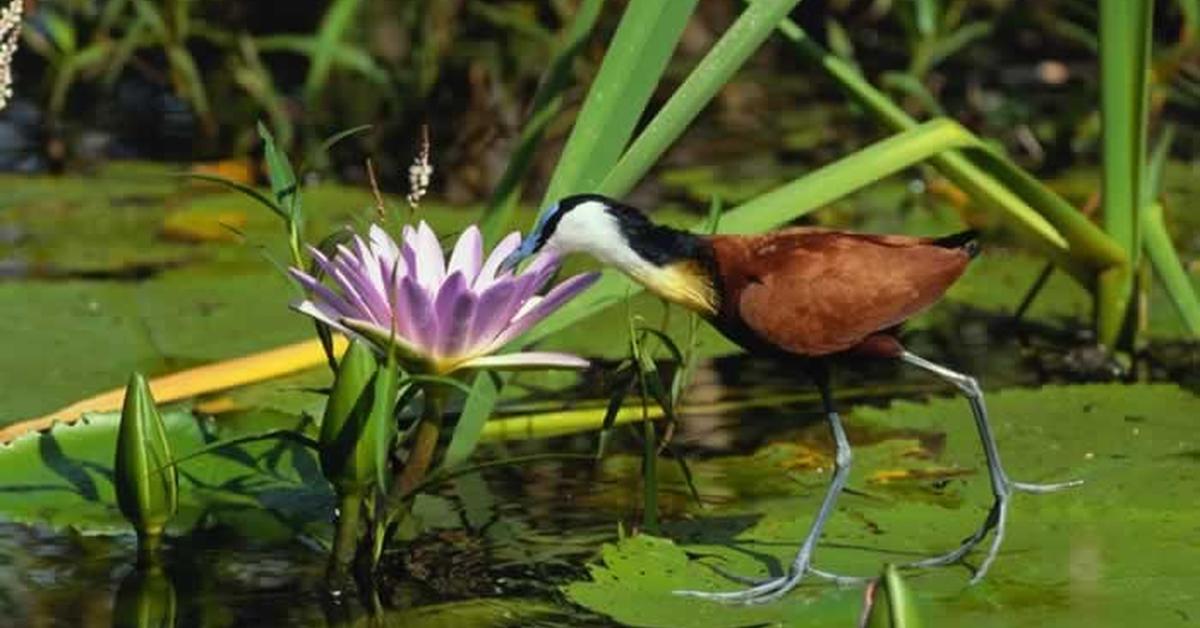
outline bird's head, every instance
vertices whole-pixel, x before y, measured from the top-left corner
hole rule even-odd
[[[637,210],[624,206],[613,200],[598,194],[581,194],[563,198],[547,207],[540,213],[534,226],[517,249],[502,263],[501,270],[511,270],[524,260],[542,251],[563,255],[578,252],[589,253],[603,262],[612,263],[616,261],[613,256],[617,251],[630,249],[627,222],[631,220],[647,221]]]
[[[686,232],[654,224],[639,210],[598,194],[583,194],[564,198],[544,209],[518,249],[507,258],[500,268],[511,269],[527,258],[541,251],[562,255],[578,252],[587,253],[605,265],[615,267],[663,298],[707,314],[715,313],[717,300],[712,272],[711,251],[701,238]]]

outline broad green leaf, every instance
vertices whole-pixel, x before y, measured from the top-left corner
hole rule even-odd
[[[1082,264],[1102,269],[1127,263],[1120,249],[1075,209],[1042,186],[1028,174],[1004,162],[1003,157],[987,151],[976,153],[976,157],[985,156],[988,162],[980,166],[958,151],[947,151],[931,158],[931,163],[958,186],[998,214],[1031,245],[1060,265],[1068,269],[1085,285],[1091,285],[1094,278],[1076,266]],[[808,36],[806,32],[790,20],[784,20],[779,27],[782,34],[796,44],[797,51],[808,60],[820,67],[872,116],[894,132],[910,129],[920,124],[865,79],[855,67],[825,50]],[[1004,176],[1004,181],[997,180],[996,176]]]
[[[304,35],[277,34],[258,37],[254,40],[260,49],[268,51],[284,51],[304,55],[310,58],[310,63],[315,65],[318,52],[328,55],[329,69],[338,67],[355,72],[376,84],[385,85],[389,79],[387,73],[366,50],[351,44],[340,42],[324,47],[325,43],[321,38]]]
[[[374,469],[366,468],[364,456],[368,453],[374,461],[374,446],[368,451],[359,445],[368,442],[368,418],[373,412],[376,399],[374,390],[379,368],[374,353],[365,343],[356,340],[352,342],[340,361],[321,424],[319,441],[322,470],[329,481],[343,490],[364,486],[374,479],[376,474]],[[388,399],[387,412],[390,417],[392,400]]]
[[[1079,478],[1087,483],[1075,489],[1048,495],[1019,495],[1012,501],[1008,535],[992,572],[980,585],[964,588],[970,572],[959,567],[903,572],[927,625],[1056,625],[1070,628],[1126,622],[1168,625],[1200,609],[1190,592],[1197,582],[1192,566],[1200,555],[1187,532],[1200,507],[1179,497],[1200,489],[1195,467],[1194,417],[1200,414],[1200,397],[1172,385],[1086,385],[1007,390],[987,395],[993,425],[1007,472],[1015,479],[1040,482]],[[752,578],[782,573],[803,538],[827,482],[831,449],[820,421],[754,454],[694,461],[695,481],[710,507],[702,513],[680,511],[682,499],[663,530],[673,541],[640,535],[606,547],[587,578],[563,588],[571,600],[624,624],[644,626],[723,625],[845,626],[860,614],[863,591],[813,580],[776,604],[742,607],[673,595],[677,589],[734,590],[744,587],[719,575],[712,567]],[[838,573],[876,575],[884,563],[899,563],[952,548],[984,519],[992,501],[980,448],[966,401],[950,397],[925,403],[899,402],[887,407],[856,407],[845,414],[855,452],[849,491],[843,493],[815,555],[818,567]],[[640,471],[635,456],[609,458],[600,479],[613,487],[605,493],[624,505],[638,498],[623,488]],[[681,493],[683,480],[663,467],[664,494]],[[1147,606],[1146,599],[1172,602]]]
[[[271,132],[261,121],[258,125],[258,133],[264,145],[264,158],[272,192],[278,206],[285,209],[289,220],[299,220],[298,211],[300,194],[299,185],[287,155],[277,145]]]
[[[1184,324],[1194,338],[1200,338],[1200,304],[1194,284],[1189,278],[1184,266],[1166,229],[1161,204],[1154,203],[1141,208],[1140,224],[1142,244],[1151,263]]]
[[[777,603],[751,606],[723,604],[677,595],[674,591],[688,589],[715,590],[731,589],[732,584],[709,568],[691,560],[685,549],[665,539],[643,534],[604,547],[601,553],[602,564],[590,567],[591,581],[568,585],[564,590],[570,600],[595,612],[603,613],[622,625],[669,627],[690,625],[716,628],[773,625],[802,626],[847,626],[852,620],[846,609],[861,596],[855,591],[802,591]]]
[[[285,441],[262,441],[233,446],[179,463],[178,513],[167,528],[169,534],[186,531],[208,521],[207,525],[226,525],[242,536],[267,540],[293,539],[298,534],[324,534],[332,507],[331,491],[320,473],[316,455],[303,446]],[[59,426],[46,433],[34,433],[22,437],[0,450],[0,514],[4,519],[98,532],[126,533],[128,529],[117,508],[113,476],[113,452],[116,446],[119,419],[116,414],[93,414],[73,426]],[[224,417],[219,421],[196,418],[184,408],[162,411],[166,438],[175,457],[182,459],[211,443],[276,428],[303,429],[303,421],[270,412]]]
[[[503,383],[497,374],[485,371],[476,375],[444,456],[442,467],[453,470],[465,463],[478,445],[486,423],[498,398]]]

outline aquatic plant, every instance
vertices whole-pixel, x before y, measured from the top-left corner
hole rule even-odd
[[[459,382],[444,377],[460,371],[543,368],[585,368],[589,362],[576,356],[551,352],[521,352],[493,355],[596,281],[597,273],[575,275],[541,296],[537,295],[559,267],[554,256],[540,256],[522,272],[500,271],[501,263],[520,245],[520,233],[509,234],[485,259],[481,231],[471,225],[460,236],[448,261],[433,230],[423,221],[416,227],[404,226],[399,244],[380,226],[372,225],[367,240],[356,234],[330,257],[315,247],[307,247],[319,273],[292,267],[288,272],[310,295],[294,308],[355,340],[340,360],[322,425],[319,446],[323,470],[339,494],[339,519],[329,568],[334,582],[343,576],[361,544],[357,533],[364,500],[376,503],[369,545],[370,564],[375,562],[391,527],[432,467],[441,431],[445,397]],[[388,470],[397,433],[395,413],[406,405],[397,399],[402,384],[412,398],[419,389],[424,406],[403,462]],[[369,500],[372,486],[378,488],[379,500]],[[401,384],[398,366],[407,372]],[[330,279],[332,288],[322,283],[322,277]],[[368,346],[384,361],[378,363]]]
[[[152,562],[155,553],[160,545],[165,526],[178,510],[178,478],[164,424],[145,378],[139,373],[133,373],[125,390],[124,405],[118,430],[113,466],[117,502],[121,512],[137,531],[141,562]]]
[[[467,228],[460,236],[449,259],[445,259],[436,235],[424,221],[416,227],[404,226],[399,244],[378,224],[369,229],[369,240],[354,235],[351,246],[339,245],[332,259],[313,246],[308,249],[323,275],[332,279],[334,289],[322,285],[320,278],[295,267],[288,272],[309,291],[309,299],[295,305],[296,309],[347,335],[361,338],[371,343],[382,356],[393,350],[404,367],[412,372],[445,375],[464,369],[497,368],[583,368],[588,363],[577,356],[548,352],[527,352],[493,355],[596,281],[598,273],[580,274],[559,284],[543,296],[536,295],[557,271],[557,257],[541,256],[520,273],[499,272],[500,263],[520,245],[520,234],[515,232],[503,239],[485,260],[481,233],[475,225]]]

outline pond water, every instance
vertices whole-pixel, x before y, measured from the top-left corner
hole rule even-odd
[[[323,586],[324,555],[308,535],[263,541],[222,520],[196,526],[193,532],[170,540],[162,571],[137,571],[132,535],[101,536],[20,524],[0,524],[0,626],[172,625],[183,626],[368,626],[372,619],[405,626],[588,626],[632,621],[615,610],[587,610],[585,592],[563,593],[562,585],[586,580],[601,547],[640,526],[637,441],[627,435],[606,463],[548,462],[463,476],[418,506],[425,526],[411,545],[388,552],[383,575],[375,591],[330,595]],[[785,557],[809,519],[813,501],[824,481],[831,448],[812,388],[777,364],[732,357],[707,361],[699,372],[676,440],[691,464],[706,507],[695,506],[672,461],[662,458],[663,482],[660,500],[667,537],[702,543],[750,529],[783,500],[791,500],[784,518],[796,520],[771,551]],[[965,413],[907,427],[861,418],[870,406],[948,394],[948,389],[914,371],[880,365],[836,373],[835,390],[847,413],[852,442],[862,450],[845,509],[830,527],[829,554],[855,553],[848,562],[870,573],[892,556],[846,530],[864,525],[893,549],[904,546],[904,525],[888,523],[887,509],[922,502],[967,522],[983,515],[988,504],[982,468],[977,449]],[[1078,528],[1104,540],[1079,556],[1046,549],[1070,532],[1044,530],[1045,543],[1030,543],[1028,530],[1018,527],[988,582],[963,595],[967,571],[957,566],[914,581],[918,590],[928,585],[926,614],[942,620],[988,617],[987,625],[1027,625],[1030,617],[1094,619],[1086,589],[1094,589],[1109,537],[1094,531],[1095,522]],[[977,374],[988,389],[1095,378],[1107,370],[1104,361],[1035,331],[1018,335],[1001,320],[962,311],[941,333],[915,333],[912,348]],[[1061,472],[1097,475],[1087,464],[1103,450],[1071,460],[1046,461],[1064,450],[1056,435],[1047,435],[1042,453],[1016,451],[1029,445],[1003,424],[999,429],[1001,449],[1010,454],[1009,471],[1020,480],[1044,481]],[[1147,375],[1197,389],[1195,347],[1173,345],[1155,348]],[[836,617],[795,614],[785,624],[849,625],[861,594],[821,584],[807,588],[801,599],[832,595],[844,609]],[[595,451],[594,434],[487,447],[483,455]],[[888,466],[887,442],[920,451],[938,465],[895,483],[875,481]],[[1103,500],[1071,494],[1045,496],[1082,523],[1103,510]],[[1170,598],[1192,578],[1164,592],[1165,616],[1181,623],[1200,618],[1195,599]],[[885,499],[892,503],[878,519],[853,505],[856,499]],[[1029,560],[1061,566],[1054,577],[1030,576]],[[595,386],[577,391],[577,405],[603,403]],[[965,523],[956,531],[940,531],[947,548],[971,529]],[[1035,501],[1019,497],[1013,518],[1023,520]],[[1183,454],[1176,462],[1196,468],[1195,442]],[[744,625],[723,615],[708,625]],[[328,517],[329,502],[317,492],[313,498]],[[1112,604],[1124,610],[1137,601],[1121,599]],[[1159,417],[1133,417],[1151,427]],[[1177,448],[1165,437],[1158,450]],[[648,613],[644,625],[662,625]],[[765,463],[782,454],[787,464]],[[1035,420],[1026,429],[1045,429]]]

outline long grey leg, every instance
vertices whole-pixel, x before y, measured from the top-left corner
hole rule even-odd
[[[731,592],[676,591],[677,594],[729,602],[737,602],[750,604],[771,602],[790,592],[801,581],[805,574],[813,572],[811,565],[812,556],[825,524],[832,513],[838,497],[848,481],[851,462],[851,448],[837,412],[833,405],[828,383],[828,378],[823,369],[815,378],[821,395],[824,408],[836,446],[834,473],[822,503],[805,539],[786,574],[780,577],[767,580],[746,590]],[[838,580],[838,576],[821,572],[822,576]]]
[[[991,510],[981,527],[954,550],[946,554],[910,563],[904,566],[919,567],[941,566],[958,562],[985,538],[990,531],[995,531],[989,550],[972,577],[971,584],[979,582],[986,574],[997,555],[1003,539],[1008,515],[1008,504],[1013,492],[1048,493],[1080,485],[1083,481],[1073,481],[1054,484],[1034,484],[1015,482],[1009,479],[1001,463],[998,448],[990,427],[982,390],[974,378],[957,372],[906,351],[899,356],[904,362],[925,370],[953,384],[967,396],[986,457],[991,485],[995,501]]]

